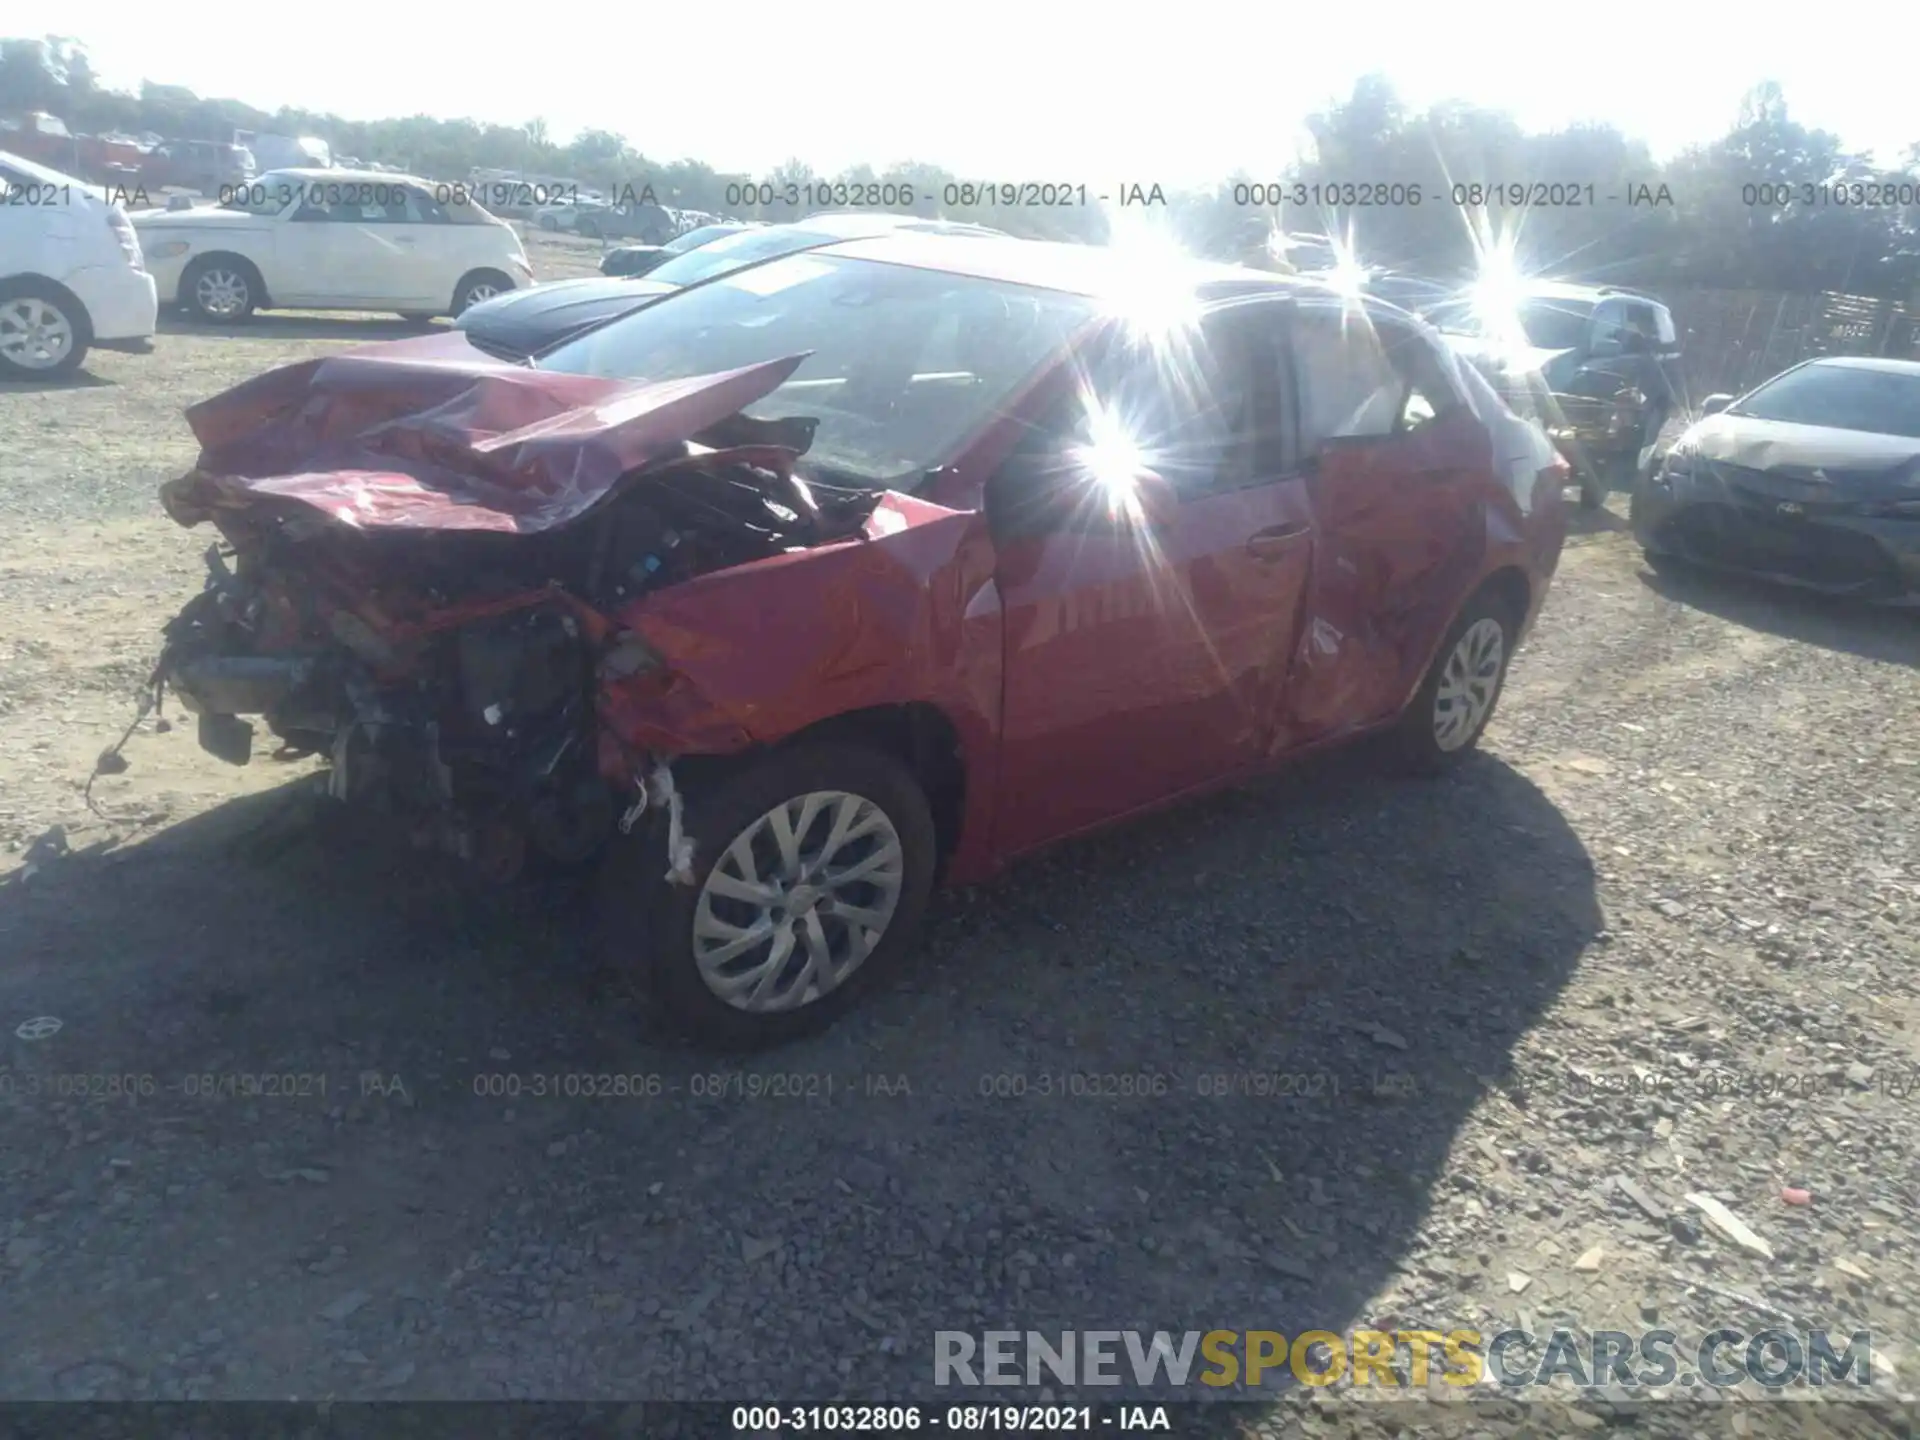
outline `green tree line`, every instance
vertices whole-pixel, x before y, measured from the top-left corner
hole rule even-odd
[[[1750,92],[1727,132],[1662,164],[1615,125],[1590,124],[1530,133],[1502,112],[1457,101],[1411,112],[1383,76],[1360,79],[1348,98],[1309,118],[1312,149],[1282,176],[1233,175],[1208,190],[1162,191],[1164,216],[1191,248],[1225,259],[1256,256],[1274,231],[1337,236],[1365,262],[1446,277],[1470,273],[1481,250],[1510,246],[1528,269],[1591,281],[1634,285],[1849,291],[1911,299],[1920,280],[1920,141],[1889,171],[1792,117],[1779,85],[1763,82]],[[914,199],[898,208],[984,224],[1027,237],[1103,242],[1110,213],[1098,204],[1032,205],[1031,197],[967,196],[939,166],[917,162],[820,176],[796,158],[763,177],[720,171],[698,160],[650,157],[618,133],[590,129],[562,145],[539,119],[515,126],[419,115],[363,122],[287,107],[274,112],[149,81],[133,94],[98,85],[82,46],[66,37],[0,39],[0,117],[48,110],[78,133],[151,132],[171,138],[224,140],[236,129],[321,137],[341,154],[437,179],[462,179],[475,167],[521,169],[606,188],[650,186],[661,204],[778,222],[828,205],[788,204],[782,191],[820,182],[903,187]],[[772,181],[771,203],[741,203],[741,186]]]

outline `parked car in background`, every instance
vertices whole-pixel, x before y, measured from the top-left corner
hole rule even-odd
[[[593,195],[581,195],[562,201],[535,207],[530,217],[537,228],[550,232],[572,232],[578,229],[584,216],[611,209],[605,200]]]
[[[145,210],[133,215],[162,298],[205,322],[242,322],[257,308],[388,310],[413,318],[460,314],[476,303],[532,283],[533,271],[516,231],[474,202],[441,204],[432,186],[416,177],[354,171],[293,169],[268,173],[224,205],[199,205],[186,210]]]
[[[1828,357],[1800,363],[1738,398],[1721,393],[1706,398],[1699,418],[1636,486],[1629,512],[1634,533],[1648,556],[1679,558],[1715,568],[1738,570],[1805,587],[1881,601],[1920,602],[1920,362],[1876,358]]]
[[[0,146],[9,154],[53,169],[67,175],[78,175],[82,167],[78,138],[59,117],[44,111],[34,111],[15,118],[0,119]]]
[[[595,239],[634,239],[650,244],[662,244],[685,232],[686,227],[678,215],[667,207],[649,201],[624,202],[583,207],[576,215],[573,228],[582,236]]]
[[[928,218],[858,212],[820,214],[790,225],[751,227],[681,250],[643,276],[559,281],[497,299],[461,317],[459,327],[473,346],[500,358],[523,359],[572,334],[638,308],[686,286],[792,254],[849,240],[898,233],[917,233],[977,237],[1002,235],[985,227]]]
[[[1670,310],[1654,297],[1621,288],[1535,282],[1520,289],[1508,314],[1490,314],[1472,296],[1459,296],[1429,308],[1427,317],[1441,328],[1473,337],[1500,354],[1503,364],[1537,369],[1554,397],[1553,437],[1574,467],[1586,506],[1599,506],[1616,475],[1630,479],[1645,469],[1668,418],[1682,405],[1681,348]]]
[[[744,230],[764,227],[743,222],[702,225],[683,233],[661,245],[622,246],[609,250],[603,257],[600,268],[603,275],[630,278],[647,274],[674,257]]]
[[[1325,287],[1230,267],[1181,263],[1145,280],[1131,256],[1098,247],[894,232],[729,272],[548,352],[535,370],[484,361],[431,363],[370,348],[287,367],[194,408],[200,460],[162,496],[180,524],[215,523],[238,555],[169,626],[160,672],[218,758],[246,763],[256,715],[293,751],[334,757],[331,792],[484,863],[497,884],[529,856],[606,866],[600,931],[613,964],[646,980],[684,1026],[718,1046],[776,1043],[825,1021],[904,956],[936,882],[975,884],[1021,854],[1361,735],[1382,732],[1409,769],[1435,773],[1469,755],[1496,709],[1508,663],[1541,608],[1565,535],[1557,455],[1531,476],[1501,468],[1477,391],[1429,328],[1385,306],[1358,325]]]
[[[155,281],[145,268],[138,237],[125,212],[95,187],[22,157],[0,151],[0,379],[48,379],[73,372],[92,348],[143,350],[152,340],[157,316]]]
[[[268,171],[298,168],[332,169],[336,162],[327,143],[316,137],[303,137],[247,131],[236,131],[233,142],[247,148],[259,170]]]
[[[246,147],[235,144],[192,140],[174,140],[159,145],[147,154],[132,182],[150,192],[168,189],[187,189],[204,198],[217,199],[254,180],[259,171],[254,156]]]

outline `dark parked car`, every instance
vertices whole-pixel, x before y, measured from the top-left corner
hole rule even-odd
[[[190,190],[208,200],[225,200],[226,193],[251,183],[258,173],[255,157],[246,147],[235,144],[192,140],[170,141],[154,148],[146,157],[132,182],[149,191],[173,188]]]
[[[1635,491],[1630,512],[1635,535],[1651,557],[1672,556],[1715,567],[1735,569],[1829,592],[1911,603],[1920,595],[1920,362],[1836,357],[1804,361],[1739,398],[1711,395],[1702,406],[1705,416],[1686,431]]]
[[[162,489],[176,522],[216,524],[237,558],[170,625],[160,672],[220,759],[246,762],[256,715],[294,752],[331,757],[330,792],[483,863],[498,882],[526,855],[607,865],[600,930],[613,963],[642,978],[689,1029],[721,1045],[775,1042],[824,1021],[904,956],[936,882],[973,884],[1034,849],[1373,731],[1426,773],[1463,760],[1494,713],[1508,662],[1542,605],[1565,535],[1557,455],[1531,469],[1496,431],[1513,423],[1426,326],[1384,306],[1362,327],[1325,287],[1225,266],[1170,266],[1141,310],[1138,262],[1098,247],[901,233],[775,260],[684,291],[543,354],[537,370],[479,359],[430,363],[370,346],[273,371],[188,412],[203,447],[194,470]]]
[[[1001,234],[984,227],[918,217],[855,213],[816,215],[795,224],[751,227],[676,254],[643,277],[566,280],[530,288],[468,309],[456,323],[472,346],[499,358],[522,359],[582,330],[638,308],[676,290],[733,271],[792,254],[849,240],[903,231],[981,237]]]
[[[629,278],[643,275],[676,256],[749,228],[761,228],[742,223],[724,223],[698,227],[659,245],[621,246],[608,251],[602,260],[600,268],[604,276]]]
[[[1549,429],[1581,481],[1583,504],[1598,506],[1616,475],[1635,476],[1646,468],[1667,419],[1681,406],[1680,345],[1668,307],[1652,297],[1620,288],[1536,283],[1523,288],[1511,315],[1489,316],[1477,310],[1469,298],[1453,298],[1425,310],[1438,327],[1473,337],[1499,353],[1500,364],[1539,371],[1557,408]]]

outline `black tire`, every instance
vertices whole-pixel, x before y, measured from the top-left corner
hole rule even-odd
[[[256,268],[245,259],[230,255],[210,255],[197,258],[183,272],[179,285],[178,302],[191,318],[204,323],[220,325],[235,325],[245,323],[265,299],[264,285]],[[239,285],[239,308],[228,313],[210,308],[201,292],[202,279],[221,276],[229,285]]]
[[[18,363],[0,350],[0,380],[42,382],[60,379],[77,371],[92,344],[91,320],[84,307],[75,297],[54,284],[29,276],[0,283],[0,311],[20,310],[18,316],[0,320],[11,333],[15,323],[26,324],[26,310],[31,309],[37,325],[47,325],[49,310],[65,326],[70,338],[67,352],[49,364]],[[5,341],[6,332],[0,332],[0,343]]]
[[[550,215],[541,215],[536,222],[539,229],[546,232],[557,232],[559,227],[556,219]]]
[[[582,238],[598,239],[602,238],[602,229],[600,221],[594,218],[587,217],[580,219],[577,223],[577,232]]]
[[[1591,469],[1583,468],[1579,475],[1579,506],[1584,510],[1595,510],[1601,508],[1604,503],[1608,491],[1601,477]]]
[[[1445,773],[1471,754],[1494,716],[1517,640],[1520,618],[1512,613],[1512,606],[1498,594],[1483,590],[1470,599],[1440,644],[1426,678],[1398,722],[1393,735],[1393,748],[1403,769],[1416,775],[1433,776]],[[1450,663],[1462,639],[1480,622],[1490,620],[1500,627],[1501,650],[1497,670],[1491,678],[1491,690],[1485,710],[1464,737],[1450,748],[1442,746],[1437,733],[1437,707],[1440,689]]]
[[[600,930],[603,953],[610,966],[639,978],[677,1025],[705,1045],[734,1052],[781,1044],[824,1028],[854,1003],[914,944],[932,886],[938,844],[926,797],[906,767],[880,751],[858,746],[819,743],[777,752],[703,786],[697,783],[686,797],[682,828],[693,843],[692,884],[668,882],[664,823],[615,846],[602,875]],[[817,791],[842,791],[875,803],[891,823],[901,842],[903,875],[896,907],[877,945],[839,987],[790,1011],[752,1012],[728,1003],[706,985],[693,955],[693,926],[702,893],[716,862],[741,834],[783,802]]]
[[[503,273],[492,269],[474,271],[462,278],[454,293],[450,313],[456,319],[478,301],[515,289],[513,281]],[[489,288],[489,294],[476,296],[475,291]]]

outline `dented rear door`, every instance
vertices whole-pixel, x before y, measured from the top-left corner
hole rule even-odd
[[[1306,482],[1317,537],[1306,615],[1269,748],[1275,754],[1376,724],[1396,714],[1417,685],[1429,658],[1479,573],[1486,550],[1485,489],[1491,469],[1491,441],[1424,336],[1353,308],[1303,307],[1294,316],[1289,347],[1302,443],[1310,450]]]

